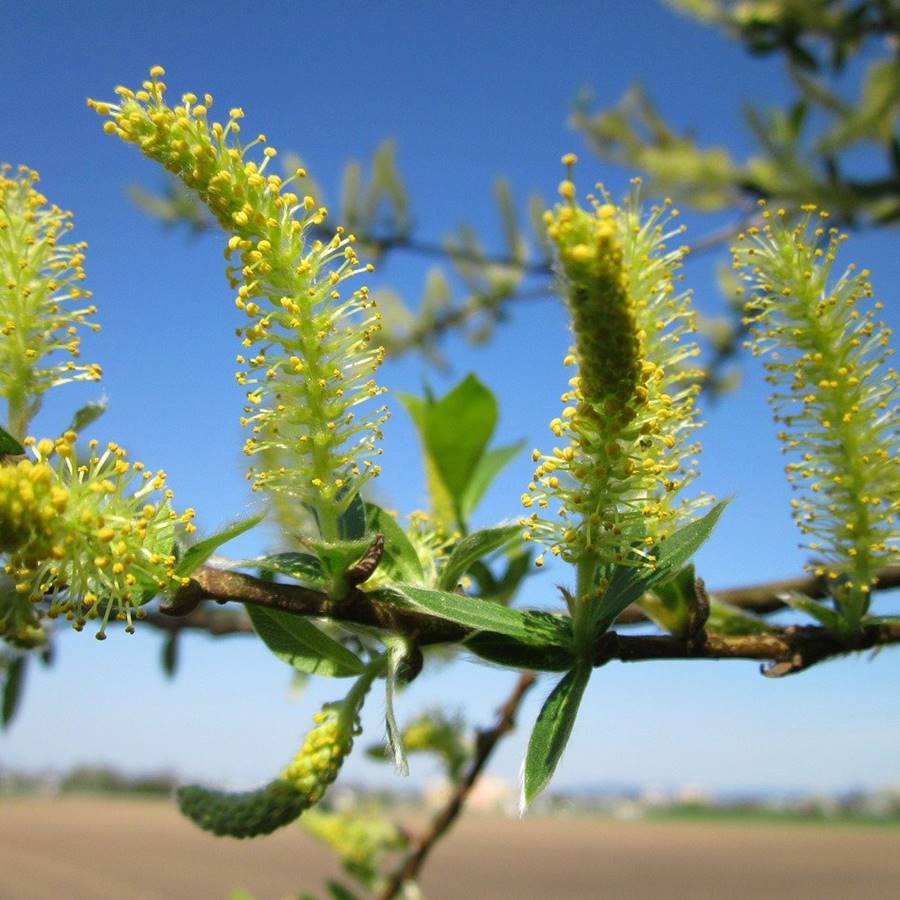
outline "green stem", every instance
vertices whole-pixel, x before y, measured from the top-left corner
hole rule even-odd
[[[338,720],[341,727],[352,730],[363,702],[374,681],[386,671],[388,663],[388,654],[383,654],[372,660],[358,678],[342,702]]]
[[[576,566],[576,585],[574,607],[572,611],[572,625],[576,656],[580,659],[589,659],[592,652],[593,636],[591,632],[591,608],[595,593],[594,578],[598,561],[596,555],[592,553],[587,553],[578,559]]]

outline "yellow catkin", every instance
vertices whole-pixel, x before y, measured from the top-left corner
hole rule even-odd
[[[667,204],[642,213],[637,186],[621,205],[613,205],[605,194],[590,198],[587,210],[576,203],[573,183],[568,176],[559,189],[563,202],[544,215],[548,234],[557,249],[558,268],[571,317],[574,345],[563,362],[577,370],[562,398],[563,412],[549,424],[559,443],[548,452],[535,450],[531,458],[538,464],[521,502],[530,512],[521,521],[525,539],[541,541],[552,553],[573,562],[589,554],[599,560],[639,565],[650,558],[653,547],[704,500],[676,501],[676,495],[696,476],[695,457],[700,447],[690,439],[698,425],[695,407],[698,372],[689,364],[699,350],[689,339],[694,324],[689,294],[676,290],[676,277],[685,248],[668,249],[667,242],[682,231],[670,223],[675,214]],[[564,161],[570,168],[574,158],[569,154]]]
[[[808,568],[828,580],[836,600],[852,624],[864,613],[877,568],[895,557],[900,540],[896,515],[900,509],[900,456],[898,452],[898,372],[886,363],[893,351],[889,345],[891,331],[876,316],[882,305],[873,301],[868,272],[849,265],[837,278],[832,273],[845,234],[828,225],[828,214],[806,205],[798,222],[789,222],[783,210],[774,211],[761,204],[762,223],[741,234],[734,249],[734,263],[748,289],[745,323],[753,329],[752,352],[765,358],[766,378],[773,388],[772,401],[784,451],[789,457],[785,472],[795,494],[790,510],[815,560]]]
[[[243,344],[236,379],[246,390],[247,403],[241,422],[250,431],[243,450],[263,464],[249,472],[254,488],[285,493],[318,511],[321,526],[331,524],[363,483],[378,472],[376,443],[387,415],[386,409],[362,405],[384,393],[373,377],[384,353],[374,342],[381,320],[365,286],[344,293],[345,281],[372,268],[361,264],[355,250],[355,237],[339,227],[331,235],[323,230],[327,211],[299,187],[306,174],[302,169],[280,176],[269,173],[269,164],[276,155],[262,134],[243,144],[240,138],[244,110],[234,107],[224,123],[211,118],[210,101],[198,105],[194,94],[184,94],[181,104],[167,104],[161,75],[152,75],[139,92],[118,88],[119,102],[88,101],[106,119],[105,128],[172,172],[203,201],[229,236],[226,247],[228,280],[236,291],[235,305],[248,319],[239,332]]]

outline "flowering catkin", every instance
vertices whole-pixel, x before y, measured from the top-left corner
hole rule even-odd
[[[21,440],[47,389],[74,380],[98,380],[101,375],[99,365],[80,363],[80,327],[99,330],[99,325],[88,320],[96,311],[92,304],[85,304],[92,294],[80,285],[86,279],[83,266],[86,243],[63,243],[63,238],[73,227],[71,214],[50,203],[36,188],[38,173],[21,165],[13,177],[9,164],[0,165],[0,393],[8,405],[7,427]]]
[[[697,426],[695,406],[698,373],[683,364],[698,353],[695,343],[683,340],[694,328],[689,293],[676,291],[675,278],[686,249],[668,249],[666,242],[682,231],[669,225],[675,213],[663,205],[643,217],[636,187],[621,206],[591,196],[589,210],[576,204],[574,185],[567,178],[559,187],[564,202],[545,214],[548,235],[556,247],[575,343],[564,363],[578,368],[561,400],[567,405],[549,427],[562,444],[545,453],[535,450],[532,457],[538,465],[522,501],[526,508],[539,508],[523,519],[526,540],[536,538],[570,562],[589,555],[603,562],[642,564],[653,548],[699,501],[676,503],[674,498],[696,475],[693,458],[700,447],[688,440]],[[575,157],[566,156],[563,161],[570,167]]]
[[[248,388],[242,424],[250,429],[244,452],[279,461],[249,474],[255,488],[282,492],[315,509],[324,538],[334,539],[337,518],[365,480],[378,473],[376,443],[387,415],[383,406],[373,411],[360,405],[384,393],[372,377],[383,357],[383,349],[371,346],[381,322],[365,286],[342,294],[343,281],[372,267],[361,266],[353,246],[355,238],[339,227],[328,240],[315,239],[313,232],[322,226],[327,212],[310,195],[300,196],[287,189],[306,175],[301,168],[286,179],[266,171],[277,151],[265,146],[261,161],[251,159],[253,149],[267,143],[263,134],[243,146],[239,139],[242,109],[231,109],[226,124],[209,120],[212,97],[184,93],[180,105],[167,105],[161,67],[155,66],[139,91],[118,87],[119,103],[87,101],[100,114],[108,117],[103,130],[137,146],[149,157],[161,163],[197,193],[229,235],[226,252],[230,284],[237,289],[236,305],[250,320],[239,332],[246,352],[238,355],[237,381]]]
[[[79,631],[87,621],[99,620],[98,638],[103,638],[110,617],[125,621],[131,631],[133,616],[142,617],[141,605],[153,594],[178,586],[172,552],[177,523],[192,531],[193,509],[178,515],[170,508],[171,491],[165,488],[165,472],[148,472],[140,462],[128,462],[124,449],[111,442],[98,454],[96,441],[90,441],[87,461],[75,458],[75,432],[67,432],[57,441],[25,439],[35,458],[0,467],[0,552],[9,554],[3,570],[13,580],[15,593],[40,605],[42,613],[51,619],[63,616]]]
[[[900,456],[897,452],[898,429],[897,372],[888,366],[890,330],[874,317],[882,305],[873,301],[868,271],[849,266],[836,280],[831,276],[838,249],[847,236],[827,226],[827,214],[807,205],[798,224],[788,223],[784,209],[774,213],[763,205],[763,226],[748,228],[734,247],[734,262],[749,290],[745,323],[753,327],[752,351],[766,357],[767,381],[773,386],[772,403],[784,451],[789,457],[786,474],[796,495],[791,502],[793,516],[816,560],[809,569],[830,581],[832,594],[852,627],[865,612],[876,569],[896,555],[898,544],[897,510],[900,505]]]

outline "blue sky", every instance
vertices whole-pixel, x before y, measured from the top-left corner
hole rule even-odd
[[[620,194],[630,173],[599,163],[567,123],[577,90],[589,86],[599,107],[614,103],[633,80],[642,80],[674,124],[742,155],[749,147],[738,113],[743,98],[776,103],[787,87],[777,63],[747,57],[733,45],[652,1],[485,3],[171,3],[18,4],[0,60],[0,158],[37,168],[50,200],[75,212],[76,235],[90,243],[86,267],[104,331],[85,342],[85,357],[102,363],[110,410],[94,429],[100,439],[116,439],[149,465],[166,467],[180,504],[197,507],[201,527],[211,529],[253,508],[241,472],[240,391],[232,377],[236,313],[223,274],[220,237],[168,233],[129,203],[126,185],[159,186],[160,174],[133,149],[105,136],[84,97],[111,98],[114,84],[137,84],[151,64],[165,64],[172,92],[212,92],[218,108],[245,107],[247,129],[265,131],[272,146],[298,152],[332,200],[346,160],[367,158],[383,137],[395,137],[418,236],[435,241],[464,220],[501,247],[490,187],[495,176],[506,175],[522,202],[532,190],[552,198],[565,150],[580,153],[579,184],[585,190],[599,178]],[[844,659],[781,683],[763,680],[753,663],[615,664],[596,673],[556,782],[561,786],[592,782],[819,788],[900,783],[900,654],[885,652],[875,658]],[[0,740],[0,763],[31,768],[106,761],[132,771],[168,768],[193,776],[246,787],[273,775],[294,748],[318,702],[337,696],[343,686],[319,681],[299,697],[289,695],[289,671],[254,640],[193,637],[183,642],[179,678],[167,683],[159,672],[159,636],[147,629],[132,637],[115,633],[101,646],[86,635],[63,634],[53,669],[32,672],[23,712]],[[789,517],[780,459],[757,370],[748,363],[743,388],[708,411],[702,487],[735,499],[697,565],[711,586],[728,586],[798,573],[804,561]],[[517,308],[489,348],[473,349],[452,338],[443,346],[457,377],[475,370],[498,395],[501,411],[498,439],[545,443],[565,380],[560,361],[569,340],[559,301],[547,300]],[[463,708],[473,721],[486,721],[511,685],[514,675],[464,661],[427,671],[401,699],[401,715],[439,702]],[[386,505],[405,511],[424,505],[423,484],[410,423],[394,403],[378,492]],[[894,233],[853,236],[846,257],[869,267],[895,327],[900,264]],[[524,453],[493,488],[477,517],[482,525],[513,516],[531,465]],[[371,282],[416,298],[428,263],[397,254],[383,263]],[[425,376],[442,390],[453,382],[412,357],[384,366],[382,381],[392,389],[418,391]],[[548,681],[525,703],[519,732],[499,751],[494,771],[512,779]],[[57,430],[79,403],[97,396],[96,385],[57,390],[33,430]],[[686,268],[701,310],[715,313],[714,257],[703,257]],[[559,570],[530,582],[523,602],[551,605]],[[347,766],[347,778],[387,780],[389,773],[355,756]],[[372,696],[363,743],[380,735],[380,698]],[[268,539],[263,531],[236,542],[235,554],[262,552]],[[686,214],[690,237],[717,223]],[[416,764],[413,779],[429,777],[429,766]]]

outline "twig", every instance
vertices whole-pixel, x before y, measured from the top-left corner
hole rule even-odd
[[[192,602],[208,599],[224,602],[234,600],[295,615],[328,618],[334,621],[365,625],[404,635],[420,646],[447,643],[460,643],[473,634],[474,630],[408,606],[391,594],[377,591],[368,593],[353,588],[344,599],[336,600],[319,591],[298,585],[265,582],[248,575],[202,566],[192,577],[190,585],[177,595],[174,603],[160,610],[165,613],[190,607]],[[597,643],[594,664],[602,665],[614,659],[625,662],[656,659],[747,659],[789,664],[790,671],[797,671],[829,657],[900,642],[900,625],[866,625],[860,631],[845,637],[820,627],[771,628],[767,633],[735,636],[709,634],[703,642],[662,635],[620,635],[614,632],[603,635]],[[775,589],[780,593],[795,582],[778,582]],[[773,585],[766,585],[767,597],[772,593]]]
[[[402,892],[404,885],[416,879],[430,852],[458,817],[472,789],[500,740],[515,727],[515,717],[523,698],[535,681],[535,676],[526,672],[520,676],[511,695],[497,711],[498,719],[492,728],[477,732],[475,754],[463,778],[456,786],[450,799],[432,820],[426,831],[415,840],[413,848],[401,865],[393,872],[377,895],[377,900],[391,900]]]
[[[794,593],[802,594],[812,599],[824,599],[827,595],[827,583],[825,579],[813,576],[803,576],[794,578],[774,581],[760,584],[713,591],[711,595],[713,599],[739,608],[746,611],[764,615],[783,609],[787,606],[783,598]],[[877,574],[874,590],[885,590],[900,587],[900,565],[892,565],[881,569]],[[647,621],[647,617],[637,605],[631,605],[617,618],[617,624],[635,624]]]
[[[608,632],[601,637],[595,648],[594,665],[601,666],[613,660],[628,662],[669,659],[749,659],[772,663],[771,667],[763,669],[764,674],[773,677],[799,672],[827,658],[876,647],[900,643],[900,625],[867,625],[852,635],[844,636],[816,626],[794,626],[765,634],[730,636],[708,634],[702,648],[688,641],[668,635],[621,635],[616,632]]]

